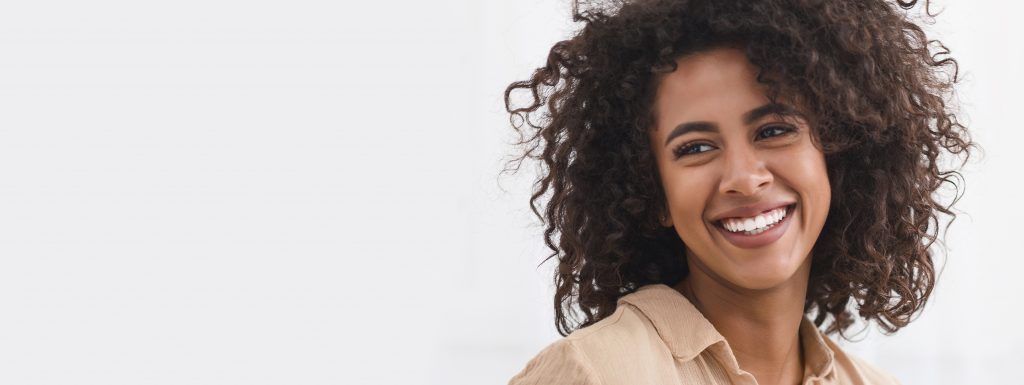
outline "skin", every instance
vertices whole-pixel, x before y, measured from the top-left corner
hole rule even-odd
[[[677,60],[678,68],[660,79],[654,103],[656,126],[650,134],[668,210],[661,224],[674,227],[685,244],[690,274],[675,287],[690,300],[727,340],[743,370],[753,375],[759,384],[793,384],[802,382],[804,364],[798,330],[802,317],[812,258],[812,249],[825,223],[831,195],[824,154],[811,140],[811,129],[799,115],[770,114],[748,123],[743,120],[747,112],[769,103],[764,86],[756,82],[756,69],[739,49],[717,48],[685,56]],[[725,239],[710,219],[730,209],[758,203],[779,201],[796,202],[789,225],[782,237],[771,244],[751,249],[737,247]],[[708,122],[716,127],[715,132],[690,132],[665,141],[677,125],[688,122]],[[680,150],[689,153],[677,158]]]

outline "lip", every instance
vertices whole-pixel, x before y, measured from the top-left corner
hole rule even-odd
[[[773,202],[765,202],[733,209],[720,213],[710,219],[713,222],[719,222],[723,219],[729,218],[748,217],[752,217],[764,212],[781,207],[793,205],[796,201],[775,201]]]
[[[748,235],[741,233],[733,233],[725,229],[719,220],[713,223],[713,227],[721,233],[724,238],[736,247],[748,249],[762,247],[770,244],[781,238],[788,228],[792,218],[796,211],[796,203],[786,206],[786,214],[782,221],[781,221],[768,230],[754,235]]]

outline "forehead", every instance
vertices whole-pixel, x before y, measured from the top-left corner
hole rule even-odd
[[[721,120],[734,119],[739,122],[743,113],[768,101],[765,86],[756,81],[757,69],[738,48],[717,48],[688,55],[677,59],[677,70],[663,75],[659,82],[654,102],[659,129],[664,124],[686,120]]]

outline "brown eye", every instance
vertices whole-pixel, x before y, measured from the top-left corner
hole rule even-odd
[[[771,125],[773,126],[768,126],[761,130],[758,134],[758,138],[769,138],[783,135],[787,133],[795,131],[792,127],[780,125]]]
[[[675,155],[675,159],[685,156],[689,155],[698,154],[709,151],[714,148],[714,147],[707,143],[691,143],[687,144],[681,145],[673,150],[673,154]],[[701,148],[706,147],[711,149],[704,151],[696,151]]]

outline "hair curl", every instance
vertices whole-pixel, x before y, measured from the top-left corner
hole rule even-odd
[[[555,326],[563,336],[611,315],[618,298],[652,282],[673,285],[688,274],[683,243],[674,229],[660,226],[657,217],[668,210],[647,133],[653,126],[653,99],[660,75],[676,70],[676,57],[724,45],[737,45],[758,69],[757,80],[766,85],[771,101],[784,94],[806,109],[816,145],[824,151],[833,194],[829,214],[815,248],[804,313],[817,309],[814,321],[819,327],[832,315],[826,333],[844,332],[854,321],[849,302],[855,301],[860,317],[875,321],[889,334],[908,324],[929,298],[936,279],[930,246],[938,239],[939,213],[955,218],[951,208],[959,198],[961,175],[939,165],[942,152],[968,157],[975,144],[946,101],[958,79],[957,63],[939,41],[930,39],[907,15],[918,1],[890,3],[880,0],[841,1],[809,0],[716,1],[712,0],[644,0],[573,3],[574,21],[585,24],[573,37],[553,45],[544,64],[528,80],[514,82],[505,89],[504,102],[524,152],[505,170],[518,170],[526,157],[543,162],[530,202],[531,209],[546,225],[543,239],[558,262],[555,278]],[[959,192],[948,206],[941,205],[936,192],[946,182]],[[516,90],[528,90],[533,100],[516,107],[511,98]],[[544,196],[550,198],[542,215],[537,206]],[[574,326],[578,308],[585,317]]]

